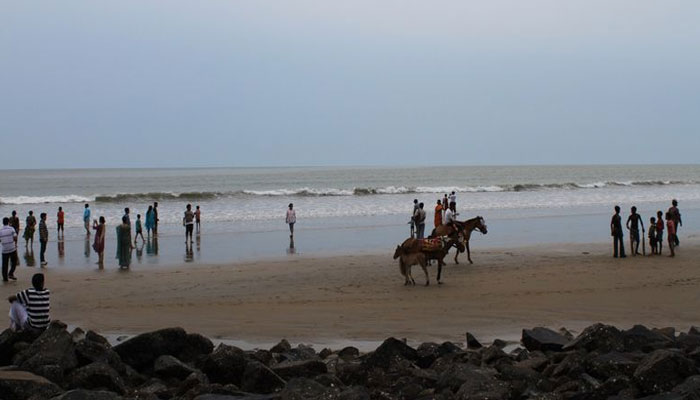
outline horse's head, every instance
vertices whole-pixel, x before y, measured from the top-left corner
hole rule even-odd
[[[395,252],[393,256],[393,259],[396,259],[401,256],[402,252],[402,249],[400,245],[397,245]]]
[[[481,232],[483,234],[487,234],[488,232],[487,226],[483,217],[479,216],[477,216],[477,219],[475,228]]]

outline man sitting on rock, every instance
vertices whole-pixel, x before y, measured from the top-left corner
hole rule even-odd
[[[33,287],[20,292],[16,295],[10,296],[8,299],[11,304],[9,316],[10,316],[10,329],[14,331],[22,331],[27,330],[35,333],[39,333],[48,327],[50,320],[49,316],[50,306],[50,291],[44,287],[44,274],[38,273],[33,275],[32,280]]]

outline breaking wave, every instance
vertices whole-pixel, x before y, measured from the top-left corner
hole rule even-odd
[[[473,186],[458,187],[444,186],[418,186],[414,187],[402,186],[390,186],[374,188],[370,187],[359,187],[351,189],[329,188],[304,188],[290,189],[286,188],[265,190],[246,190],[226,192],[159,192],[104,194],[90,196],[78,195],[22,196],[0,197],[0,204],[28,204],[93,202],[102,203],[122,203],[136,201],[158,201],[179,200],[192,201],[245,196],[279,196],[286,197],[295,196],[299,197],[310,196],[314,197],[325,196],[363,196],[420,193],[448,193],[452,191],[459,193],[540,191],[551,190],[586,190],[613,187],[681,185],[699,184],[700,181],[654,181],[622,181],[575,183],[547,183],[543,184],[527,183],[507,185]]]

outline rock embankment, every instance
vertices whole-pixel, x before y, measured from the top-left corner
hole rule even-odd
[[[395,338],[386,339],[375,351],[364,354],[352,347],[336,350],[324,349],[319,352],[308,346],[291,346],[285,339],[269,350],[246,351],[223,344],[216,347],[205,336],[186,332],[180,328],[170,328],[139,335],[115,346],[98,334],[77,329],[68,333],[65,323],[55,322],[38,337],[6,330],[0,336],[0,399],[5,400],[66,400],[175,399],[190,400],[281,399],[353,400],[370,399],[594,399],[700,399],[700,330],[678,333],[673,328],[651,329],[638,325],[625,331],[603,324],[591,325],[575,338],[566,330],[555,331],[540,327],[523,330],[520,346],[508,352],[503,340],[484,347],[471,333],[466,335],[466,349],[459,343],[424,343],[414,348]]]

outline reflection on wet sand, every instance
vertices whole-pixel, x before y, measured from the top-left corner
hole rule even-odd
[[[86,258],[89,258],[91,253],[91,249],[90,236],[88,235],[86,235],[84,245],[84,254]]]
[[[185,262],[192,262],[194,258],[194,254],[192,244],[191,242],[186,242],[186,251],[184,259]]]
[[[65,256],[65,244],[63,240],[60,240],[57,242],[58,258],[62,260]]]
[[[33,246],[29,245],[31,246],[25,247],[25,251],[23,255],[23,257],[25,261],[25,265],[28,267],[35,267],[36,264],[34,255],[33,250]]]
[[[294,241],[293,237],[290,237],[289,247],[286,249],[286,253],[290,255],[295,254],[296,254],[296,250]]]
[[[136,253],[136,257],[138,262],[141,263],[143,255],[144,245],[144,244],[142,241],[141,244],[136,244],[135,247]]]

